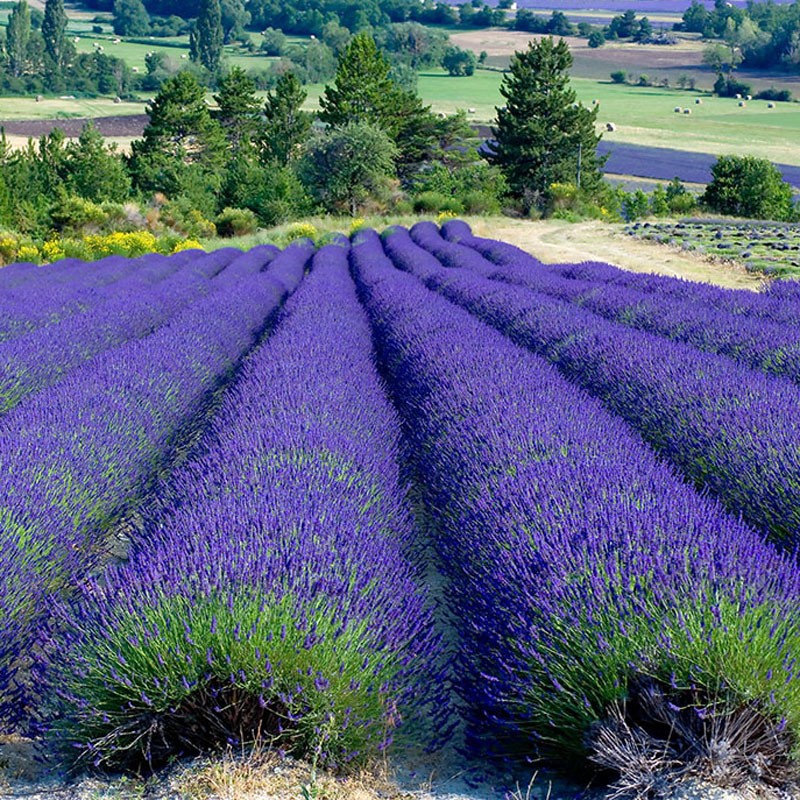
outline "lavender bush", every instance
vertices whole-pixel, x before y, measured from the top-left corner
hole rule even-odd
[[[241,254],[244,269],[216,277],[216,290],[191,305],[151,335],[108,350],[70,373],[49,391],[36,394],[0,419],[0,596],[5,612],[0,620],[0,652],[6,683],[0,686],[0,711],[11,722],[34,711],[20,704],[12,680],[14,670],[25,668],[49,617],[48,593],[59,593],[77,586],[108,550],[120,519],[136,506],[167,459],[177,449],[211,393],[250,348],[287,293],[286,283],[298,284],[314,246],[307,241],[288,248],[261,274],[265,253]],[[40,692],[37,675],[21,672],[20,679],[34,698]]]
[[[428,283],[526,347],[546,357],[573,381],[603,401],[607,408],[627,421],[659,452],[699,486],[714,493],[733,512],[793,547],[800,529],[800,425],[794,410],[800,403],[800,390],[787,380],[764,375],[715,354],[704,353],[691,346],[606,320],[584,309],[526,288],[492,281],[475,274],[471,266],[491,270],[491,265],[473,249],[442,240],[433,224],[420,224],[412,229],[412,237],[430,251],[421,275]],[[445,268],[431,253],[453,264],[461,256],[467,269]]]
[[[261,738],[279,748],[334,766],[361,764],[387,745],[395,727],[423,694],[438,700],[443,690],[435,668],[439,646],[413,561],[411,517],[398,472],[399,424],[374,367],[370,330],[348,275],[347,243],[323,247],[314,257],[312,272],[289,302],[269,339],[251,355],[196,453],[162,488],[163,502],[135,540],[129,561],[92,584],[64,611],[67,630],[54,671],[62,715],[56,729],[74,756],[99,764],[156,765],[175,755]]]
[[[796,771],[791,760],[800,725],[800,697],[796,679],[798,573],[792,559],[780,555],[712,499],[699,494],[656,457],[629,427],[543,361],[393,267],[374,231],[358,233],[351,260],[363,300],[373,323],[380,359],[403,418],[423,500],[436,521],[435,546],[447,582],[446,595],[458,638],[458,687],[469,708],[473,745],[495,743],[498,755],[556,753],[563,758],[592,757],[623,772],[643,768],[654,753],[662,753],[658,763],[711,764],[723,774],[739,774],[770,753],[764,775],[779,782]],[[388,233],[384,244],[395,262],[419,275],[444,269],[401,230]],[[735,741],[724,758],[710,752],[719,726],[737,720],[755,735]],[[625,758],[613,760],[605,744],[614,738]],[[455,270],[486,290],[486,282],[464,270]]]

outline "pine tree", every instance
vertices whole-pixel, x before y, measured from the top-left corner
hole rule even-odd
[[[163,192],[169,197],[176,197],[190,187],[202,186],[204,194],[216,196],[219,191],[225,155],[225,141],[219,123],[212,119],[204,99],[205,90],[189,72],[180,72],[165,82],[148,110],[150,118],[142,139],[132,142],[129,166],[136,187],[147,192]],[[202,203],[209,206],[211,201]]]
[[[151,25],[149,14],[141,0],[115,0],[113,8],[113,29],[115,34],[125,36],[141,36],[149,33]]]
[[[494,143],[486,158],[501,169],[513,195],[520,200],[526,213],[534,207],[544,209],[548,204],[551,185],[556,182],[573,183],[579,182],[582,189],[591,194],[602,182],[602,160],[597,157],[596,149],[600,136],[595,133],[596,107],[590,110],[577,103],[575,93],[569,84],[568,71],[572,64],[572,57],[565,42],[548,37],[530,42],[526,51],[515,53],[500,88],[507,105],[498,109],[497,124],[493,129]]]
[[[221,8],[219,0],[201,0],[198,18],[196,23],[190,34],[190,57],[192,61],[198,62],[214,74],[219,68],[223,47],[223,33]]]
[[[375,124],[384,130],[392,127],[392,101],[398,90],[389,76],[390,64],[378,49],[370,33],[363,32],[355,35],[339,60],[334,85],[325,87],[324,94],[320,101],[321,111],[319,115],[320,120],[333,126],[339,126],[354,122],[367,122]]]
[[[289,162],[298,145],[307,138],[311,125],[311,115],[300,108],[308,95],[296,75],[292,71],[279,76],[274,92],[269,92],[264,109],[266,124],[262,146],[264,161],[285,165]]]
[[[67,48],[66,43],[66,34],[67,18],[64,8],[63,0],[46,0],[41,31],[44,40],[46,53],[51,60],[56,70],[61,71],[66,61]]]
[[[243,152],[249,154],[255,152],[257,142],[261,137],[263,125],[261,119],[261,102],[256,96],[256,84],[247,75],[241,67],[235,66],[219,81],[219,93],[213,96],[219,108],[216,118],[220,123],[233,155]]]
[[[354,122],[368,123],[377,127],[387,134],[396,146],[395,153],[396,165],[402,179],[407,181],[426,153],[434,151],[445,132],[438,117],[432,113],[415,92],[403,89],[390,78],[390,65],[369,33],[358,33],[351,41],[339,60],[334,85],[326,87],[320,105],[322,109],[319,118],[335,128]]]
[[[25,0],[21,0],[14,8],[9,17],[6,38],[6,49],[8,61],[8,70],[12,76],[19,77],[24,73],[27,62],[27,53],[31,30],[31,19],[30,8]]]

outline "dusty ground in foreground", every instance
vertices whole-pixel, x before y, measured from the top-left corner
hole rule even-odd
[[[757,289],[763,279],[733,264],[716,262],[663,245],[640,241],[624,233],[621,226],[598,222],[570,223],[557,220],[537,221],[496,218],[487,219],[473,218],[469,220],[475,234],[512,243],[547,263],[589,261],[604,261],[624,269],[639,272],[650,272],[710,283],[729,288]]]

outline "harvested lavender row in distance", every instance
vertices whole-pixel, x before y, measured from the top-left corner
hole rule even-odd
[[[166,277],[150,285],[132,282],[131,277],[138,278],[147,269],[146,258],[135,275],[115,283],[116,292],[95,308],[87,308],[83,313],[70,315],[57,323],[0,343],[0,415],[12,408],[30,393],[41,390],[55,383],[71,370],[104,350],[150,334],[168,321],[182,308],[211,292],[215,286],[211,279],[233,258],[229,268],[238,269],[235,264],[261,257],[261,264],[274,256],[273,248],[263,252],[243,254],[229,250],[194,259]]]
[[[511,337],[514,341],[543,356],[637,430],[645,440],[699,486],[711,490],[729,510],[792,546],[800,540],[800,422],[795,411],[800,405],[800,390],[788,380],[764,375],[718,355],[700,352],[696,348],[604,319],[584,309],[523,287],[488,280],[465,269],[445,268],[431,256],[426,260],[409,245],[398,252],[410,254],[407,258],[394,257],[400,266],[417,271],[417,264],[424,266],[426,283]],[[442,240],[423,227],[415,232],[416,239],[439,251]],[[451,260],[461,246],[446,242]],[[463,247],[465,259],[474,260],[475,251]]]
[[[381,362],[400,411],[419,477],[418,488],[438,524],[435,537],[452,619],[458,630],[460,690],[469,709],[474,746],[496,741],[499,755],[550,753],[569,758],[591,756],[618,770],[628,766],[609,759],[602,733],[617,734],[631,747],[644,735],[671,755],[701,759],[715,725],[746,708],[771,733],[778,752],[767,770],[785,768],[800,728],[800,682],[792,680],[800,644],[797,603],[800,580],[796,566],[713,500],[697,493],[652,453],[626,425],[546,363],[392,266],[373,231],[358,233],[351,256],[360,291],[373,325]],[[430,257],[406,236],[389,232],[385,243],[406,262]],[[759,759],[756,737],[745,743],[735,757]],[[615,710],[625,722],[614,728]]]
[[[135,259],[112,256],[97,262],[90,262],[92,269],[84,269],[82,263],[58,273],[58,279],[30,283],[16,290],[0,292],[0,342],[39,327],[50,325],[74,314],[84,313],[108,297],[117,297],[122,288],[118,284],[125,279],[130,289],[160,280],[176,270],[193,253],[187,252],[169,258],[158,254],[151,254]]]
[[[253,262],[251,276],[226,280],[221,273],[215,291],[185,309],[154,334],[105,352],[70,373],[50,391],[39,393],[6,415],[0,428],[0,602],[7,612],[0,620],[0,647],[6,650],[0,670],[15,668],[48,617],[47,592],[58,592],[79,583],[104,550],[115,523],[145,491],[211,393],[250,348],[287,293],[285,284],[271,277],[272,269],[284,278],[293,274],[299,282],[314,245],[303,241],[286,248],[265,273],[258,272],[263,256]],[[0,687],[0,708],[3,714],[16,712],[13,688]]]
[[[399,419],[386,397],[374,364],[370,329],[349,274],[346,243],[324,247],[314,256],[312,272],[289,302],[268,340],[250,356],[201,442],[198,455],[173,474],[162,492],[169,500],[134,541],[128,563],[114,568],[65,611],[67,633],[54,674],[63,713],[57,728],[75,758],[115,765],[158,764],[183,753],[264,737],[273,746],[337,766],[363,762],[385,747],[393,729],[422,693],[438,695],[443,689],[429,665],[437,660],[439,644],[432,632],[432,616],[406,554],[412,538],[411,517],[398,471]]]
[[[726,289],[709,284],[693,282],[677,277],[627,271],[602,262],[584,262],[575,264],[548,264],[545,268],[566,278],[606,283],[629,288],[655,295],[699,303],[704,307],[711,308],[740,317],[749,317],[779,324],[797,326],[800,322],[800,293],[781,290],[778,285],[789,282],[778,281],[776,287],[768,286],[762,293],[741,289]],[[469,226],[461,220],[454,220],[443,225],[442,232],[447,239],[475,248],[490,261],[502,267],[522,267],[534,269],[541,266],[541,262],[523,250],[508,243],[472,236]]]
[[[745,316],[676,296],[667,298],[613,282],[563,277],[570,265],[537,265],[521,251],[517,254],[503,248],[503,266],[493,267],[490,261],[479,257],[476,272],[486,277],[519,285],[580,306],[613,321],[689,344],[702,350],[727,356],[754,369],[788,378],[800,384],[800,337],[795,327],[752,316]],[[458,225],[442,231],[448,241],[440,243],[432,222],[429,227],[415,228],[412,236],[422,245],[422,236],[430,249],[445,264],[450,258],[455,265],[473,267],[474,256],[465,253],[466,260],[459,264],[462,251],[455,244],[456,240],[470,242]],[[491,245],[475,245],[478,251],[485,250],[489,258],[492,254]],[[591,264],[577,266],[585,267],[581,274],[591,274]]]
[[[452,618],[459,632],[459,687],[471,711],[472,744],[498,741],[499,755],[553,753],[563,756],[605,758],[601,732],[609,730],[617,707],[633,737],[658,729],[652,716],[671,706],[665,730],[674,722],[672,747],[699,747],[724,712],[751,702],[769,731],[779,731],[784,717],[794,737],[800,729],[800,684],[791,679],[799,646],[796,599],[800,586],[797,567],[712,499],[698,494],[652,453],[626,425],[546,363],[392,266],[373,231],[359,234],[351,256],[363,300],[372,319],[381,360],[402,415],[425,502],[438,522],[436,541]],[[404,262],[433,260],[401,231],[386,235],[386,250]],[[786,748],[772,764],[776,770],[791,757]],[[606,760],[602,763],[620,769],[627,765]]]

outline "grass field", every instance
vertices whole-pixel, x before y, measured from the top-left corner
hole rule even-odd
[[[598,123],[614,122],[615,132],[603,134],[608,140],[652,146],[668,147],[715,154],[758,154],[779,163],[800,164],[800,151],[795,144],[800,138],[800,104],[777,104],[777,108],[769,109],[765,101],[751,101],[742,109],[734,99],[721,98],[685,91],[630,86],[576,77],[572,82],[579,99],[587,105],[598,99],[600,107]],[[458,109],[476,109],[467,116],[474,122],[488,122],[494,118],[496,106],[501,105],[502,97],[499,92],[502,73],[480,69],[473,77],[454,78],[441,71],[424,72],[419,75],[418,93],[437,111],[451,113]],[[315,109],[323,86],[309,87],[308,109]],[[692,115],[675,114],[675,106],[691,107]],[[702,99],[702,105],[694,105],[697,97]]]

